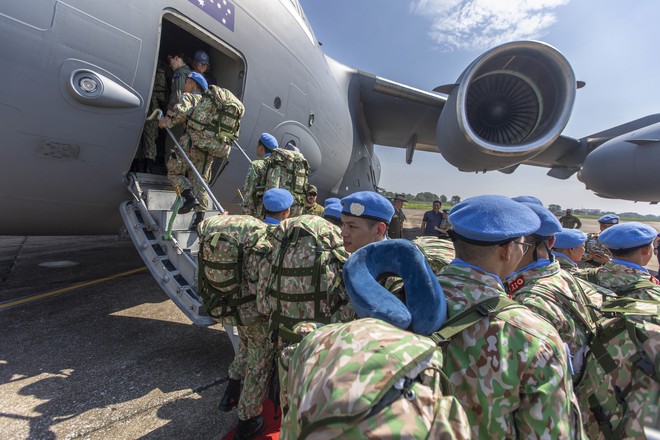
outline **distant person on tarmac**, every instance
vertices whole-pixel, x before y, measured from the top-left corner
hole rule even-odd
[[[559,222],[560,222],[563,228],[572,229],[579,229],[582,227],[582,223],[580,219],[572,214],[572,209],[566,209],[565,215],[559,218]]]
[[[447,214],[440,211],[441,203],[438,199],[433,202],[433,210],[425,212],[420,229],[423,236],[430,236],[439,238],[442,237],[447,237],[445,226],[448,222]]]

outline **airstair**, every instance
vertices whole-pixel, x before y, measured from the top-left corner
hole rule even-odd
[[[197,233],[188,229],[192,221],[193,213],[177,214],[177,196],[166,176],[136,173],[129,173],[127,177],[129,190],[134,199],[121,203],[120,212],[128,232],[137,250],[154,278],[169,297],[193,323],[204,326],[216,324],[208,315],[201,299],[197,292],[197,255],[199,248]],[[216,215],[219,211],[207,211],[206,218]]]

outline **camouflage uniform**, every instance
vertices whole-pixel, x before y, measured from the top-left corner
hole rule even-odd
[[[264,214],[263,201],[264,186],[259,187],[260,182],[265,181],[265,176],[267,165],[263,159],[258,159],[253,161],[248,171],[243,188],[243,192],[244,200],[242,206],[242,213],[254,216],[257,218],[263,218]]]
[[[305,205],[303,210],[303,214],[314,215],[321,216],[322,218],[324,211],[324,207],[317,203],[312,204],[311,206]]]
[[[145,121],[138,150],[136,155],[136,159],[146,159],[155,160],[157,155],[156,139],[158,136],[158,121],[155,119]],[[167,86],[164,68],[158,66],[148,112],[150,114],[155,110],[165,106],[166,102],[166,88]]]
[[[587,371],[576,389],[577,394],[583,407],[593,407],[595,400],[606,414],[613,413],[611,424],[616,425],[623,421],[621,436],[625,438],[646,438],[643,429],[644,423],[659,429],[658,422],[660,384],[645,374],[638,368],[615,368],[607,375],[599,364],[595,363],[597,368],[593,371]],[[640,281],[651,281],[657,284],[657,279],[645,271],[612,261],[595,270],[595,276],[588,278],[594,280],[601,286],[615,291],[620,288],[634,284]],[[622,331],[604,347],[617,365],[632,364],[638,349],[627,331]],[[639,318],[649,338],[644,342],[645,351],[651,354],[651,359],[655,359],[656,371],[660,349],[660,317]],[[645,300],[660,301],[660,286],[641,288],[629,293],[629,297]],[[584,411],[586,428],[591,438],[604,439],[593,411]],[[615,409],[618,405],[619,393],[628,391],[625,401],[627,406],[624,414],[617,414]],[[579,275],[586,276],[586,271],[582,271]],[[612,388],[618,392],[612,393]]]
[[[376,319],[368,318],[345,324],[331,324],[318,329],[304,339],[293,352],[291,363],[297,368],[290,368],[282,378],[282,384],[290,389],[289,410],[283,417],[281,435],[282,440],[292,440],[302,438],[375,438],[409,439],[418,438],[441,439],[470,439],[470,431],[466,415],[455,397],[447,395],[447,389],[442,378],[442,354],[430,339],[401,330]],[[383,399],[389,403],[376,412],[370,410]]]
[[[262,412],[262,404],[265,399],[276,351],[272,341],[268,316],[259,313],[256,300],[243,305],[239,310],[241,321],[247,325],[238,326],[239,342],[239,347],[229,368],[229,378],[236,380],[243,380],[243,385],[238,404],[238,416],[240,420],[247,420],[256,416]],[[246,295],[256,295],[258,287],[258,277],[263,257],[270,247],[267,235],[274,229],[274,225],[268,225],[268,232],[253,234],[245,247],[243,280],[241,288],[247,291]]]
[[[402,232],[403,228],[403,222],[407,219],[402,209],[397,209],[394,214],[389,224],[388,229],[388,237],[393,238],[403,238]]]
[[[578,438],[581,430],[581,420],[573,392],[570,373],[567,368],[566,352],[560,337],[551,325],[531,312],[521,308],[503,310],[482,320],[451,339],[445,352],[445,371],[449,378],[455,395],[467,413],[474,438]],[[476,302],[506,294],[497,278],[472,268],[451,264],[443,269],[438,279],[447,298],[448,320]]]
[[[581,228],[582,224],[579,218],[572,214],[567,214],[558,219],[560,223],[561,223],[562,227],[570,229],[579,228]]]
[[[537,263],[514,274],[507,279],[507,291],[511,297],[519,303],[528,307],[535,313],[544,318],[556,328],[561,338],[569,347],[573,360],[574,368],[581,371],[583,353],[591,331],[594,325],[594,321],[585,307],[581,295],[572,281],[562,274],[558,261],[539,260]]]
[[[202,212],[207,210],[209,203],[209,197],[207,191],[190,170],[186,161],[174,150],[167,161],[168,178],[180,193],[191,188],[200,204],[195,206],[195,211]],[[212,173],[213,157],[202,150],[193,146],[189,129],[178,139],[181,146],[204,180],[208,182]],[[195,93],[184,93],[180,102],[174,106],[175,115],[166,120],[168,129],[177,124],[187,123],[188,119],[203,95]]]
[[[611,252],[598,240],[599,233],[591,233],[587,235],[587,239],[585,242],[585,252],[581,262],[579,265],[582,268],[593,268],[602,266],[603,265],[590,258],[590,254],[593,254],[603,256],[607,256],[608,258],[612,258]]]

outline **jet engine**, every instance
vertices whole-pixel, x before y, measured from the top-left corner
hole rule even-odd
[[[511,42],[497,47],[483,54],[468,66],[451,89],[440,87],[436,91],[445,92],[449,95],[436,127],[436,137],[440,151],[447,161],[462,171],[485,171],[501,169],[520,163],[538,154],[551,145],[564,129],[570,117],[576,93],[576,80],[571,66],[562,54],[554,48],[544,43],[532,41]]]

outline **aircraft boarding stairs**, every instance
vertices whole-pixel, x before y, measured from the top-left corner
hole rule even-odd
[[[121,203],[120,211],[128,232],[138,252],[153,276],[163,290],[193,323],[205,326],[216,324],[208,315],[201,299],[197,292],[197,255],[199,247],[197,233],[188,229],[192,221],[193,213],[177,214],[176,209],[177,196],[166,176],[137,173],[129,173],[127,177],[129,182],[128,188],[135,199]],[[207,211],[206,218],[216,215],[219,211]]]

